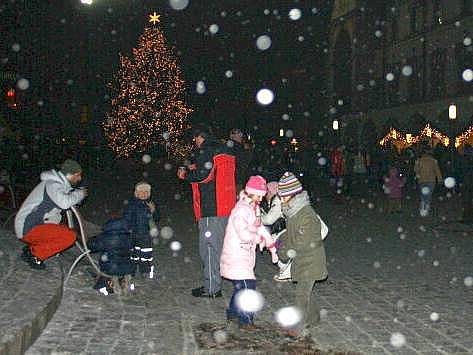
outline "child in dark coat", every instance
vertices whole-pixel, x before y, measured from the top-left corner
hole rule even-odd
[[[103,232],[98,236],[88,241],[87,244],[92,253],[100,252],[99,263],[100,270],[112,278],[102,276],[98,279],[94,288],[103,294],[107,295],[112,292],[117,294],[126,293],[133,290],[134,286],[131,282],[131,275],[133,272],[133,265],[130,258],[133,245],[131,236],[126,223],[123,219],[111,219],[104,225]]]
[[[387,213],[397,212],[401,212],[402,206],[403,188],[406,182],[406,179],[400,173],[397,167],[391,167],[387,176],[384,177],[384,183],[383,187],[384,191],[388,198],[387,201]]]
[[[126,222],[131,232],[134,245],[134,252],[132,259],[135,263],[135,273],[137,267],[138,273],[149,279],[153,279],[155,274],[153,258],[153,246],[151,234],[157,232],[158,215],[156,205],[150,200],[151,192],[151,186],[145,182],[138,182],[135,186],[134,198],[130,200],[123,213],[123,218]]]

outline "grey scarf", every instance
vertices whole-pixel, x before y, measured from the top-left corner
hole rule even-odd
[[[307,191],[302,191],[302,192],[296,195],[289,200],[287,204],[282,204],[282,210],[284,215],[288,218],[293,217],[299,210],[308,205],[310,205],[310,200]]]

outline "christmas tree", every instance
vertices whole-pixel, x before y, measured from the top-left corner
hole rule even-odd
[[[111,109],[103,126],[109,145],[118,157],[126,157],[135,152],[144,152],[152,146],[158,144],[164,145],[171,156],[177,157],[185,154],[187,147],[183,142],[183,135],[190,126],[186,118],[193,110],[186,105],[182,98],[185,83],[183,79],[172,50],[166,46],[164,35],[156,25],[160,17],[155,13],[150,17],[151,26],[145,28],[144,33],[140,36],[138,46],[132,50],[132,59],[120,54],[120,63],[118,72],[109,86],[111,90]]]

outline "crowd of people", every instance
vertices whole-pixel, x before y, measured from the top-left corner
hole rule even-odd
[[[194,134],[194,141],[197,146],[189,166],[178,168],[177,177],[192,184],[194,213],[199,229],[199,252],[203,269],[202,285],[191,290],[192,297],[218,298],[222,296],[222,278],[231,281],[233,285],[233,293],[226,311],[227,321],[237,323],[240,328],[254,329],[254,312],[247,309],[238,302],[243,292],[256,289],[256,279],[254,271],[256,259],[256,249],[268,249],[271,254],[271,262],[279,266],[280,270],[274,277],[275,281],[292,281],[297,285],[293,305],[301,313],[301,320],[295,328],[289,330],[290,335],[296,337],[303,335],[320,321],[319,315],[313,291],[316,282],[326,279],[327,273],[325,251],[322,239],[322,220],[310,204],[309,195],[298,178],[291,172],[285,172],[278,180],[267,183],[266,179],[259,175],[248,176],[249,172],[245,152],[241,150],[233,150],[237,146],[232,140],[223,145],[212,139],[206,130],[197,130]],[[232,130],[230,138],[240,131]]]
[[[276,179],[285,171],[293,171],[303,182],[309,192],[321,191],[320,187],[324,185],[323,194],[331,193],[337,201],[343,201],[343,196],[349,196],[377,194],[383,196],[383,209],[390,213],[406,212],[406,196],[410,190],[417,190],[419,195],[418,216],[425,217],[432,215],[432,204],[434,193],[447,189],[459,194],[463,202],[461,220],[470,224],[473,219],[472,215],[471,196],[473,188],[473,147],[467,144],[458,150],[447,149],[440,144],[434,146],[432,141],[425,141],[401,150],[393,146],[374,146],[369,149],[337,144],[330,146],[315,145],[302,147],[297,153],[279,144],[272,146],[254,146],[254,158],[250,164],[252,173],[258,172],[271,179]]]
[[[286,172],[278,180],[267,183],[266,179],[259,175],[250,175],[247,152],[241,145],[242,132],[236,129],[231,132],[229,141],[222,145],[211,138],[206,130],[197,130],[194,135],[195,149],[192,163],[178,169],[177,177],[191,183],[195,218],[199,232],[199,252],[203,268],[202,285],[191,290],[191,296],[212,299],[221,297],[223,280],[227,279],[233,283],[233,292],[226,313],[227,321],[242,328],[254,328],[254,313],[241,306],[238,299],[242,292],[256,289],[255,267],[257,246],[262,251],[267,248],[271,255],[271,262],[280,267],[273,279],[277,281],[292,281],[297,284],[294,305],[300,311],[302,320],[297,329],[292,329],[292,336],[298,336],[319,321],[315,298],[312,293],[315,283],[327,277],[325,254],[322,238],[322,221],[312,208],[308,194],[297,177],[292,172]],[[88,241],[86,247],[93,253],[97,253],[101,275],[97,277],[94,287],[101,294],[128,294],[134,290],[133,278],[140,277],[152,280],[156,277],[152,237],[157,231],[159,220],[157,207],[151,200],[151,185],[143,180],[135,185],[134,196],[126,205],[121,216],[116,216],[105,223],[102,233]],[[44,269],[46,260],[72,246],[77,238],[76,232],[62,223],[62,213],[82,201],[88,194],[87,188],[78,187],[82,177],[82,168],[76,160],[66,159],[60,168],[41,173],[41,181],[23,202],[15,218],[15,231],[20,241],[24,243],[21,257],[32,269]]]
[[[325,280],[328,275],[323,241],[329,229],[311,205],[310,194],[300,173],[293,173],[288,165],[277,163],[271,152],[267,159],[272,169],[266,169],[267,165],[252,166],[252,152],[245,143],[243,133],[238,129],[231,130],[229,138],[223,142],[215,140],[206,129],[196,129],[193,135],[195,148],[189,161],[177,169],[177,177],[191,185],[195,221],[198,227],[199,253],[203,270],[202,284],[191,290],[191,296],[212,299],[222,297],[223,280],[229,280],[234,288],[226,313],[227,321],[242,328],[254,328],[254,312],[243,307],[238,301],[242,293],[256,290],[255,266],[257,249],[270,251],[271,261],[278,268],[273,280],[279,282],[291,281],[296,284],[293,305],[300,313],[301,321],[289,331],[289,336],[300,337],[320,322],[314,290],[318,282]],[[102,294],[128,294],[134,290],[133,278],[138,276],[152,281],[156,276],[152,237],[158,234],[159,216],[157,206],[151,199],[151,185],[142,180],[135,185],[134,196],[127,204],[121,216],[114,217],[105,224],[102,233],[89,241],[86,246],[91,252],[98,254],[101,275],[96,279],[95,288]],[[81,202],[88,194],[87,188],[77,187],[82,178],[82,168],[76,160],[66,159],[60,168],[44,172],[40,176],[41,181],[23,202],[15,218],[15,233],[24,244],[21,257],[34,269],[45,269],[45,260],[70,247],[76,240],[76,232],[62,223],[62,212]],[[318,167],[322,166],[330,172],[327,176],[334,188],[335,195],[350,193],[346,187],[356,174],[373,175],[378,170],[361,153],[350,159],[345,146],[339,145],[329,152],[327,161],[317,161]],[[432,150],[425,146],[415,159],[412,168],[419,191],[419,215],[426,218],[431,212],[432,198],[436,185],[445,184],[442,169]],[[402,211],[404,191],[410,176],[397,160],[386,160],[390,163],[374,179],[386,195],[386,212]],[[465,156],[468,161],[462,177],[464,204],[463,220],[471,224],[472,176],[472,153],[467,150]]]

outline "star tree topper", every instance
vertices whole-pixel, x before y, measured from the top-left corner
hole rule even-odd
[[[160,22],[160,15],[158,15],[155,11],[154,13],[149,15],[150,19],[149,20],[150,23],[153,23],[154,26],[155,24]]]

